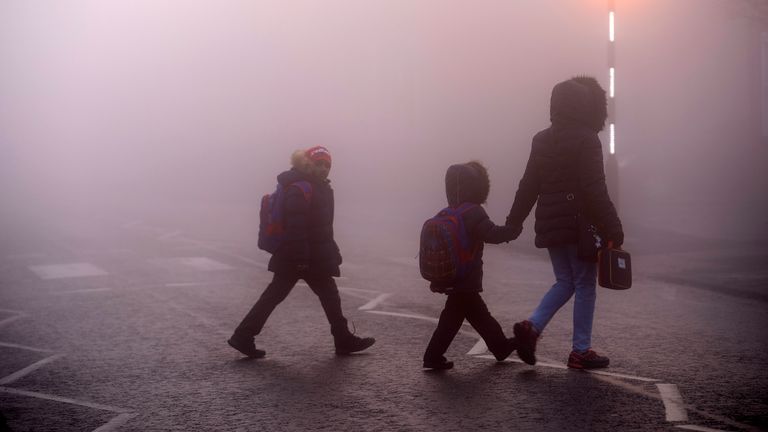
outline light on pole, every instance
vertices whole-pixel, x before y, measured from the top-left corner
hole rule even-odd
[[[616,21],[615,0],[608,0],[608,40],[607,53],[609,86],[608,109],[609,139],[609,153],[606,160],[606,180],[609,193],[616,207],[619,208],[618,166],[616,154],[616,108],[615,104],[616,96],[616,76],[615,53],[616,31]]]

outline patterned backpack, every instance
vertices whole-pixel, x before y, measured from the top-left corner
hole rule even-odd
[[[275,193],[264,195],[261,201],[258,243],[259,248],[273,254],[278,250],[284,239],[284,216],[285,198],[287,194],[287,188],[293,186],[297,187],[303,192],[305,200],[310,201],[312,192],[312,185],[306,181],[299,181],[286,186],[278,184]]]
[[[471,270],[475,262],[477,244],[471,244],[463,222],[463,214],[478,205],[471,203],[464,203],[456,208],[448,207],[440,211],[436,216],[425,221],[422,228],[420,238],[419,264],[422,277],[429,281],[439,283],[452,283],[465,277]]]

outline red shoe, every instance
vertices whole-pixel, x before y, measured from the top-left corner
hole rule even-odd
[[[531,322],[527,320],[514,324],[513,330],[517,344],[517,353],[521,360],[530,365],[536,365],[535,349],[539,335],[533,327]]]
[[[605,356],[600,355],[591,349],[589,349],[583,353],[579,353],[572,351],[569,356],[567,365],[569,368],[580,369],[591,369],[604,368],[609,366],[609,358]]]

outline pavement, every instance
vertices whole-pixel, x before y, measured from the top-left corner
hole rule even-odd
[[[418,272],[414,243],[385,236],[366,238],[336,229],[345,259],[339,284],[344,311],[358,335],[376,336],[377,344],[359,355],[335,356],[329,328],[316,297],[301,283],[271,316],[256,345],[268,352],[264,359],[248,360],[225,344],[226,339],[272,277],[266,270],[268,255],[256,249],[253,232],[231,227],[226,235],[170,220],[113,217],[89,220],[73,226],[4,231],[0,248],[0,411],[11,431],[283,431],[318,430],[340,431],[621,430],[768,430],[768,275],[765,245],[688,239],[662,251],[649,245],[650,232],[628,235],[626,246],[633,251],[634,286],[625,292],[599,289],[593,343],[595,349],[610,356],[611,367],[593,372],[568,370],[564,365],[571,347],[571,302],[551,322],[540,341],[537,366],[523,365],[515,356],[497,363],[468,324],[456,338],[447,355],[457,366],[441,373],[421,369],[421,358],[445,299],[430,292]],[[486,248],[484,297],[491,311],[510,335],[513,323],[528,317],[552,281],[547,253],[531,248],[525,235],[520,241]]]

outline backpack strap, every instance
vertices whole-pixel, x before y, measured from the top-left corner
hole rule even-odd
[[[299,188],[302,192],[304,196],[305,200],[310,201],[311,197],[313,191],[311,183],[307,181],[298,181],[290,184],[290,186],[295,186]]]

